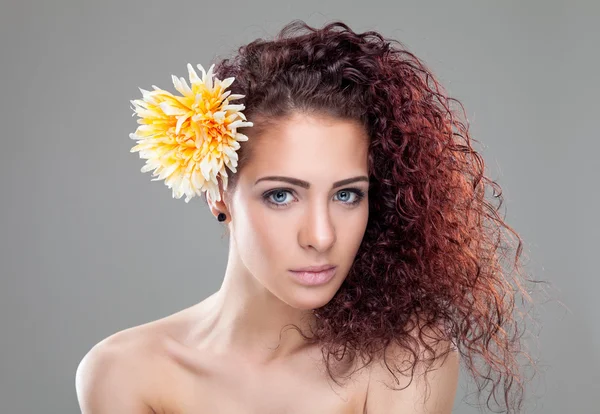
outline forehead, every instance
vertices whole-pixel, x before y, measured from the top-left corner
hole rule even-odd
[[[329,177],[333,180],[337,179],[340,174],[345,176],[354,173],[367,173],[367,153],[369,140],[366,131],[357,121],[339,119],[322,116],[313,116],[301,114],[296,114],[292,117],[276,123],[276,127],[264,131],[252,145],[252,156],[245,167],[245,174],[250,179],[265,173],[279,173],[294,174],[299,178],[310,179],[314,177]]]

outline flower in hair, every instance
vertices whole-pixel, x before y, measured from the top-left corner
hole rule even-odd
[[[239,142],[248,140],[247,136],[236,131],[240,127],[254,126],[252,122],[246,122],[246,117],[241,111],[246,107],[241,104],[229,104],[233,100],[242,98],[246,95],[234,94],[226,90],[234,81],[233,77],[220,80],[213,75],[214,63],[206,72],[200,63],[196,66],[203,72],[199,78],[192,65],[187,63],[191,88],[184,78],[171,77],[175,88],[183,96],[176,96],[153,85],[154,91],[141,90],[144,99],[132,100],[134,113],[140,117],[137,122],[141,125],[128,136],[138,142],[129,152],[139,152],[139,157],[147,160],[140,172],[153,171],[153,181],[164,179],[167,186],[172,189],[173,198],[178,199],[185,195],[185,203],[189,202],[195,195],[201,195],[202,191],[207,191],[216,202],[221,200],[218,188],[217,176],[221,177],[224,191],[227,187],[227,166],[234,174],[237,170]]]

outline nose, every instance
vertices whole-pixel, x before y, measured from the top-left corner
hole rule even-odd
[[[328,205],[313,205],[309,207],[301,225],[298,237],[300,245],[304,247],[311,247],[320,252],[326,251],[336,242],[336,234],[333,222],[330,217]]]

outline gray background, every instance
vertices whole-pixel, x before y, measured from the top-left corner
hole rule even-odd
[[[128,101],[142,96],[137,88],[151,89],[152,84],[173,91],[170,74],[187,77],[186,63],[209,65],[213,58],[255,38],[271,35],[295,17],[317,26],[341,18],[357,31],[373,29],[403,42],[432,69],[451,94],[465,105],[474,137],[481,142],[489,174],[503,186],[507,220],[524,238],[529,257],[528,267],[535,277],[553,283],[555,300],[538,306],[539,334],[536,340],[542,373],[531,386],[526,413],[600,413],[600,347],[598,255],[598,151],[600,8],[597,2],[568,1],[371,1],[352,4],[346,1],[259,2],[153,1],[2,1],[0,10],[1,107],[0,192],[0,412],[5,413],[77,413],[74,373],[83,355],[97,342],[116,331],[163,317],[200,301],[219,288],[225,265],[228,239],[199,198],[187,204],[173,198],[163,182],[150,182],[150,173],[139,173],[143,161],[129,151],[134,143],[127,135],[137,127]],[[454,413],[477,412],[465,402],[465,378],[462,374]]]

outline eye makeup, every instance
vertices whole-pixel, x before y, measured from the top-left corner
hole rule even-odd
[[[296,192],[290,188],[277,188],[265,192],[262,196],[263,201],[267,204],[279,208],[286,207],[293,202],[279,202],[273,201],[272,196],[278,194],[282,194],[288,193],[293,195]],[[349,206],[354,206],[360,203],[365,197],[365,193],[362,189],[358,188],[346,188],[338,191],[336,194],[345,193],[352,194],[356,195],[353,201],[342,201],[342,204]]]

